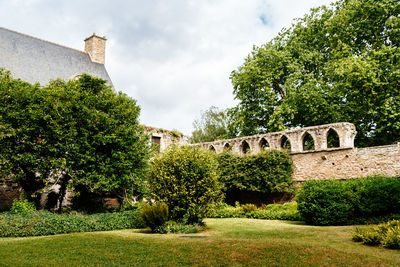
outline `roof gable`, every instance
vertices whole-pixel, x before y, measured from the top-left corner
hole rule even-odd
[[[66,81],[71,78],[84,73],[107,80],[108,84],[112,85],[111,80],[103,64],[92,62],[88,53],[60,45],[4,28],[0,27],[0,67],[9,70],[15,78],[20,78],[25,81],[32,83],[38,82],[43,85],[47,85],[50,80],[60,78]]]

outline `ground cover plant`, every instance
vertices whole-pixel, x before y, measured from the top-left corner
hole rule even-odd
[[[381,245],[384,247],[394,249],[400,249],[400,220],[393,220],[388,222],[380,224],[376,226],[370,226],[362,228],[356,227],[353,233],[352,239],[357,242],[361,242],[366,245],[376,246]]]
[[[216,209],[212,216],[214,218],[253,218],[257,219],[280,220],[284,220],[301,221],[302,218],[297,208],[297,202],[289,202],[291,203],[279,204],[271,204],[264,206],[260,207],[250,204],[231,206],[226,204],[222,204],[218,207]]]
[[[400,177],[373,176],[371,177],[353,179],[344,181],[332,180],[319,180],[307,181],[302,187],[297,195],[298,207],[301,215],[307,223],[317,225],[338,225],[364,223],[381,218],[399,217],[400,211]]]
[[[146,225],[136,209],[122,212],[104,213],[87,215],[74,212],[66,214],[56,214],[45,210],[40,211],[20,213],[16,214],[9,212],[0,213],[0,237],[14,237],[37,236],[51,235],[78,232],[106,231],[110,230],[123,229],[142,228]]]
[[[329,226],[325,227],[304,225],[296,222],[229,218],[231,219],[205,219],[209,229],[205,232],[194,234],[149,234],[147,230],[122,230],[105,232],[79,233],[41,237],[13,238],[0,238],[0,266],[157,266],[295,266],[299,267],[306,266],[400,266],[400,252],[395,250],[387,250],[376,247],[364,246],[351,240],[352,226]]]

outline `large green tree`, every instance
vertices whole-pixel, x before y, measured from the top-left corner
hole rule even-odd
[[[228,111],[212,106],[205,111],[201,113],[201,117],[199,120],[195,120],[193,124],[194,130],[191,135],[190,139],[192,143],[208,142],[213,141],[219,139],[223,139],[231,137],[230,132],[228,128],[229,124],[229,118]]]
[[[323,6],[312,10],[302,18],[297,20],[289,29],[282,30],[278,36],[264,45],[254,48],[241,67],[232,72],[231,79],[234,89],[234,95],[240,102],[232,111],[235,117],[231,126],[240,135],[248,135],[270,131],[344,121],[352,122],[356,125],[358,133],[356,140],[358,146],[366,146],[374,144],[386,144],[400,140],[400,90],[399,86],[400,70],[400,3],[396,0],[340,0],[328,7]]]
[[[66,82],[59,80],[51,81],[48,86],[31,85],[18,79],[13,79],[8,72],[0,70],[0,161],[2,174],[10,176],[20,183],[29,196],[37,201],[44,187],[49,184],[56,184],[60,186],[59,202],[60,206],[67,186],[84,188],[92,192],[117,194],[122,199],[138,191],[144,177],[149,150],[148,139],[138,121],[140,109],[134,100],[121,93],[117,93],[103,80],[83,74],[79,79]]]

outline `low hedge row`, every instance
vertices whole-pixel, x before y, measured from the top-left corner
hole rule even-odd
[[[296,202],[289,202],[291,203],[279,204],[272,204],[268,205],[264,208],[258,208],[254,205],[250,204],[239,206],[240,205],[235,206],[223,205],[221,207],[217,208],[212,217],[215,218],[252,218],[257,219],[280,220],[287,220],[298,221],[302,219],[298,211]]]
[[[121,229],[144,228],[145,224],[137,210],[132,210],[116,213],[105,213],[86,215],[76,213],[66,214],[56,214],[46,211],[39,211],[19,214],[5,213],[0,214],[0,237],[14,237],[37,236],[60,234],[76,232],[83,232],[104,231]]]
[[[315,180],[306,182],[297,195],[298,207],[299,211],[306,223],[314,225],[339,225],[364,223],[374,218],[381,217],[389,217],[393,214],[400,214],[400,178],[396,177],[373,176],[371,177],[353,179],[344,181],[332,180]]]

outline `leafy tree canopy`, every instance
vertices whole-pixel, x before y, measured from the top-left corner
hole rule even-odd
[[[230,126],[239,135],[250,135],[262,132],[283,130],[288,128],[309,126],[344,121],[352,122],[356,125],[358,133],[356,140],[357,146],[365,146],[391,143],[400,139],[400,95],[399,91],[400,65],[400,3],[396,0],[340,0],[328,7],[324,6],[311,10],[309,14],[298,20],[288,29],[284,29],[272,40],[264,45],[254,48],[243,64],[231,74],[235,98],[241,102],[231,111],[235,118]]]
[[[0,70],[0,144],[0,164],[2,175],[13,176],[23,187],[30,197],[37,194],[36,201],[47,184],[57,184],[61,186],[60,203],[67,186],[82,186],[93,192],[107,192],[119,194],[122,198],[138,190],[145,172],[149,148],[148,139],[138,121],[140,109],[134,100],[121,93],[117,93],[102,80],[84,74],[79,79],[66,82],[59,80],[51,81],[48,86],[42,87],[37,84],[33,85],[11,77],[8,71]]]
[[[208,142],[213,141],[219,139],[225,139],[231,137],[228,127],[229,123],[229,118],[227,110],[222,110],[216,107],[212,106],[207,110],[202,112],[200,120],[195,120],[193,124],[195,130],[192,133],[190,139],[192,143]]]

